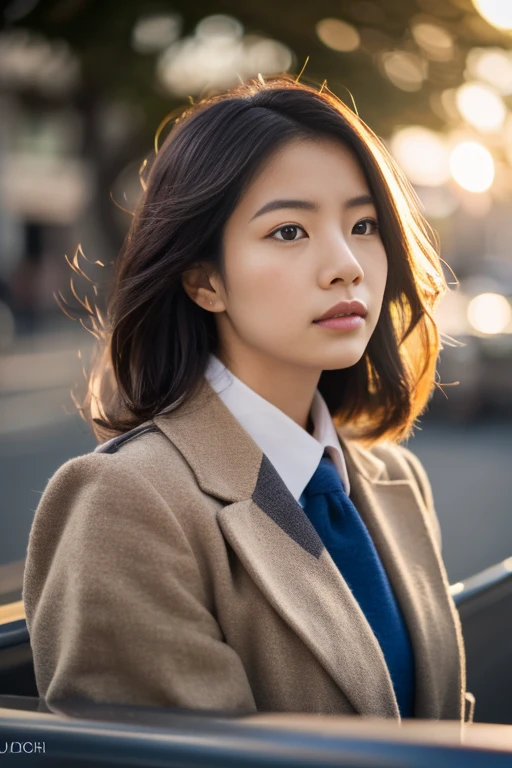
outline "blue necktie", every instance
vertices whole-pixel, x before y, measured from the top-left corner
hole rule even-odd
[[[382,649],[391,677],[402,717],[412,717],[414,709],[414,659],[408,631],[385,571],[370,535],[356,508],[345,492],[341,479],[329,455],[324,455],[300,499],[305,512],[362,609]]]

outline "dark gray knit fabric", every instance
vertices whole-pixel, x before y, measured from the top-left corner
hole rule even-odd
[[[262,460],[255,489],[252,496],[253,501],[290,537],[306,551],[318,559],[324,548],[322,541],[300,506],[295,500],[267,456],[263,454]]]

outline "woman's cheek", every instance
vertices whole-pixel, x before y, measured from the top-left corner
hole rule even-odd
[[[268,306],[274,302],[281,302],[286,299],[286,295],[289,289],[285,276],[282,271],[273,266],[265,267],[260,265],[250,270],[246,270],[242,281],[240,295],[244,295],[252,304],[257,303],[262,303]]]

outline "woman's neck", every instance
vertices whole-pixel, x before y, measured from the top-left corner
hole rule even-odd
[[[313,426],[310,420],[310,413],[314,395],[321,372],[317,372],[311,369],[301,369],[266,358],[257,358],[253,355],[237,356],[236,360],[217,353],[217,356],[232,373],[255,392],[278,408],[304,429],[312,434]]]

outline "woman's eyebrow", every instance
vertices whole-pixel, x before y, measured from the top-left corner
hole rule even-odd
[[[277,199],[267,203],[259,209],[251,219],[252,220],[266,213],[280,209],[299,209],[313,211],[319,211],[319,204],[312,201],[293,199]],[[371,195],[363,194],[346,200],[343,207],[349,209],[370,204],[375,205],[374,201]]]

